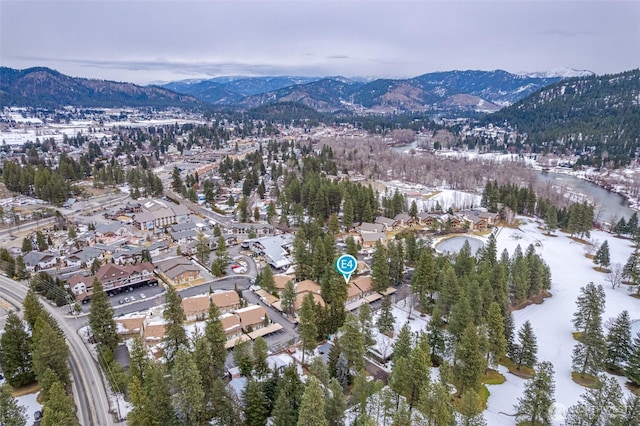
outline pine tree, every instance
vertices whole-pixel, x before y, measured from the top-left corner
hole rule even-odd
[[[483,404],[481,399],[477,392],[473,389],[467,389],[462,395],[459,407],[459,414],[457,424],[460,426],[486,426],[486,422],[482,416]]]
[[[617,382],[614,378],[609,378],[603,374],[599,374],[598,379],[599,384],[596,388],[590,389],[581,396],[582,400],[575,405],[569,408],[565,422],[566,426],[599,425],[612,425],[623,424],[616,422],[623,413],[623,408],[621,398],[621,389]]]
[[[343,225],[346,231],[351,229],[353,225],[354,219],[354,207],[353,203],[350,198],[346,198],[343,204]]]
[[[621,371],[627,363],[632,350],[631,341],[631,323],[628,311],[625,310],[618,315],[609,328],[609,333],[607,337],[607,355],[605,360],[605,364],[608,368]]]
[[[306,351],[312,351],[316,348],[317,344],[318,330],[316,322],[315,303],[312,292],[307,292],[304,297],[300,311],[299,334],[302,341],[303,356],[302,361],[304,364],[304,356]]]
[[[486,321],[488,334],[487,339],[488,346],[487,347],[487,361],[489,364],[493,364],[502,358],[506,353],[507,344],[504,332],[504,320],[500,307],[496,302],[492,302],[488,311]]]
[[[394,351],[392,357],[394,362],[398,359],[402,357],[407,357],[411,351],[413,343],[412,342],[412,336],[411,331],[408,324],[405,324],[401,329],[398,335],[396,343],[394,347]]]
[[[422,397],[418,404],[418,408],[423,414],[427,421],[426,425],[435,426],[449,426],[455,424],[455,418],[453,406],[451,402],[451,396],[446,385],[440,382],[435,382],[427,389],[423,389],[421,393]]]
[[[48,398],[44,405],[43,414],[41,425],[44,426],[75,426],[79,424],[75,414],[73,398],[65,392],[63,384],[56,380],[51,386]]]
[[[324,393],[318,380],[314,377],[310,377],[303,395],[300,407],[297,425],[300,426],[327,426],[328,422],[324,416],[325,405],[324,398]]]
[[[632,395],[629,395],[624,402],[624,411],[616,420],[618,424],[627,425],[636,425],[640,424],[640,397]]]
[[[364,357],[366,350],[366,346],[365,337],[361,331],[360,325],[358,319],[352,314],[348,314],[343,325],[340,330],[341,331],[340,342],[343,354],[348,362],[349,373],[353,375],[353,372],[358,371],[364,367]]]
[[[270,266],[268,266],[261,272],[259,283],[261,288],[270,293],[275,290],[275,282],[272,271]]]
[[[3,372],[9,385],[13,387],[20,387],[32,383],[35,378],[32,362],[32,343],[31,336],[27,332],[21,320],[12,310],[7,316],[3,334],[0,338],[0,358]]]
[[[579,373],[582,378],[586,374],[595,375],[602,369],[607,353],[607,347],[602,328],[601,313],[588,315],[584,324],[584,328],[578,339],[578,343],[575,345],[572,356],[572,368]]]
[[[591,282],[581,289],[581,292],[576,301],[577,306],[577,310],[574,314],[572,322],[577,331],[583,331],[590,320],[597,324],[601,324],[605,305],[605,295],[603,287],[600,285],[596,286]]]
[[[32,242],[30,238],[24,238],[22,242],[21,251],[26,254],[27,253],[31,251],[33,251],[33,246]]]
[[[44,309],[38,298],[37,294],[30,288],[27,292],[25,298],[23,302],[24,312],[24,318],[31,330],[34,330],[35,324],[37,320],[44,311]]]
[[[185,315],[181,305],[181,298],[173,286],[168,286],[165,297],[166,303],[163,313],[163,316],[166,321],[164,339],[165,344],[164,349],[164,354],[170,366],[171,365],[178,350],[188,347],[188,342],[185,330],[183,325],[185,320]]]
[[[151,413],[149,408],[150,402],[149,398],[143,386],[140,378],[135,374],[129,382],[128,389],[129,401],[132,407],[132,408],[127,415],[127,424],[130,426],[145,426],[154,424],[154,413]]]
[[[376,343],[373,337],[373,329],[371,309],[370,305],[367,303],[363,303],[360,307],[358,311],[358,318],[363,336],[365,341],[365,347],[368,348]]]
[[[226,335],[220,319],[220,312],[217,306],[212,302],[209,307],[204,333],[210,350],[210,357],[209,364],[214,376],[217,377],[222,377],[225,370],[225,363],[227,354],[227,350],[225,346],[226,342]]]
[[[549,205],[545,212],[544,217],[545,226],[548,234],[552,233],[556,230],[558,226],[557,213],[556,207],[552,205]]]
[[[202,388],[202,382],[200,374],[195,361],[190,353],[185,348],[180,348],[175,355],[171,373],[172,403],[178,418],[183,424],[191,425],[206,424],[205,411],[205,394]]]
[[[328,426],[344,426],[344,416],[346,408],[346,402],[341,385],[335,378],[332,378],[329,383],[328,387],[325,391],[325,417],[327,420]]]
[[[637,385],[640,385],[640,331],[635,336],[633,341],[631,354],[630,354],[625,372],[626,377]]]
[[[196,238],[195,253],[198,260],[202,265],[206,265],[208,263],[210,256],[210,243],[209,239],[205,235],[203,231],[199,231]]]
[[[269,366],[267,361],[268,351],[268,347],[267,343],[263,337],[259,336],[254,340],[252,348],[254,367],[255,376],[260,379],[266,377],[269,372]]]
[[[93,293],[91,299],[91,306],[89,314],[89,325],[98,346],[100,352],[106,351],[109,355],[106,357],[109,358],[114,354],[119,342],[119,338],[115,321],[113,317],[113,309],[101,282],[96,278],[94,278],[93,285]]]
[[[438,305],[436,305],[433,310],[432,315],[427,326],[427,331],[428,339],[431,350],[431,356],[432,362],[439,364],[439,361],[444,357],[446,349],[446,335],[440,309]]]
[[[506,344],[506,353],[508,357],[512,360],[516,360],[518,351],[518,346],[515,341],[515,325],[512,312],[507,310],[504,316],[504,329]]]
[[[253,369],[253,360],[250,348],[250,340],[244,340],[246,341],[237,342],[233,349],[233,358],[236,365],[240,370],[240,374],[246,377],[250,377],[252,373]]]
[[[247,385],[243,398],[245,406],[244,412],[245,416],[245,424],[248,426],[265,426],[268,415],[268,411],[266,406],[267,402],[263,392],[262,391],[260,383],[254,380],[250,380]]]
[[[606,239],[597,251],[593,260],[595,264],[599,266],[599,268],[607,268],[610,264],[610,257],[608,241]]]
[[[372,271],[372,280],[373,286],[376,291],[385,291],[389,284],[389,265],[386,250],[380,241],[376,241],[375,250],[372,259],[371,267]]]
[[[26,421],[25,414],[26,410],[24,406],[19,405],[12,394],[11,388],[6,385],[0,386],[0,424],[8,426],[26,426]]]
[[[555,401],[554,395],[555,391],[553,364],[547,362],[543,362],[538,365],[536,373],[533,378],[529,379],[526,383],[523,396],[518,399],[518,403],[515,408],[517,414],[516,418],[520,422],[528,424],[532,426],[539,425],[547,425],[551,424],[551,408]]]
[[[292,281],[287,281],[281,295],[281,305],[283,312],[289,316],[292,316],[294,312],[294,306],[296,298],[295,288]]]
[[[519,346],[517,353],[516,362],[519,368],[523,365],[530,368],[533,368],[537,361],[537,340],[529,321],[527,320],[518,332]]]
[[[476,326],[470,322],[465,329],[455,350],[455,354],[456,362],[454,366],[454,372],[459,384],[459,391],[462,395],[468,390],[478,391],[480,384],[480,379],[486,368],[486,360],[481,350],[481,339]]]
[[[163,364],[149,363],[146,370],[145,375],[144,387],[149,403],[148,409],[150,417],[154,418],[154,422],[148,426],[161,426],[174,424],[175,414],[172,407],[172,403],[166,368]]]
[[[395,319],[392,314],[391,309],[391,301],[389,297],[385,297],[382,302],[380,312],[376,322],[377,327],[380,332],[389,336],[393,333],[394,329]]]
[[[68,348],[64,339],[63,335],[41,316],[36,323],[33,336],[33,370],[38,380],[42,378],[46,370],[49,368],[54,371],[58,379],[64,387],[71,384],[69,368],[67,363],[68,357]]]
[[[239,405],[231,396],[227,390],[223,381],[218,377],[214,382],[210,408],[213,413],[214,423],[220,426],[233,426],[241,424],[240,415],[240,409]]]

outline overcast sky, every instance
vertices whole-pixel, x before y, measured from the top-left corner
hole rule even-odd
[[[474,69],[487,70],[502,69],[512,72],[549,70],[563,67],[590,70],[599,74],[618,72],[640,67],[640,1],[492,0],[352,1],[348,0],[246,1],[86,0],[12,1],[0,0],[0,65],[21,69],[36,66],[48,66],[69,75],[142,83],[226,75],[323,75],[408,77],[435,71]]]

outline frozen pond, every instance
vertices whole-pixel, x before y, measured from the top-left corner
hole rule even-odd
[[[460,251],[464,245],[465,241],[469,242],[471,249],[473,255],[484,245],[483,241],[477,238],[464,236],[458,237],[453,237],[446,240],[436,245],[436,249],[442,252],[456,253]]]

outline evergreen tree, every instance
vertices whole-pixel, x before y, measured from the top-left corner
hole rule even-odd
[[[219,320],[220,314],[218,307],[212,302],[209,307],[207,319],[205,325],[205,337],[209,347],[210,355],[209,365],[215,377],[220,377],[224,374],[227,351],[225,346],[226,342],[226,335],[220,319]]]
[[[599,374],[598,379],[599,384],[596,388],[590,389],[581,396],[582,400],[575,405],[569,408],[565,422],[566,426],[599,425],[612,425],[623,424],[618,422],[623,412],[621,397],[622,392],[617,382],[614,378],[608,378],[603,374]]]
[[[144,388],[149,400],[149,408],[150,416],[154,418],[153,426],[161,426],[174,424],[175,414],[172,407],[172,403],[167,374],[166,367],[161,364],[149,363],[145,375]]]
[[[556,230],[558,226],[557,213],[556,207],[552,205],[549,205],[546,210],[544,216],[544,220],[546,229],[548,234],[552,233]]]
[[[364,336],[365,345],[366,349],[376,343],[373,336],[373,326],[372,321],[371,308],[368,303],[363,303],[360,307],[358,311],[358,318],[363,336]]]
[[[11,388],[6,385],[0,386],[0,424],[7,426],[26,426],[26,421],[25,414],[26,410],[24,406],[19,405],[12,394]]]
[[[486,368],[486,360],[481,350],[481,339],[476,326],[470,322],[465,329],[459,342],[455,349],[456,355],[456,362],[454,366],[454,373],[459,384],[459,391],[462,395],[469,390],[477,391],[480,387],[480,379]]]
[[[39,251],[44,251],[48,249],[48,245],[46,239],[44,235],[39,229],[36,233],[36,244],[38,248]]]
[[[41,426],[75,426],[79,424],[74,411],[74,404],[72,396],[67,394],[62,383],[56,380],[52,385],[48,394],[49,396],[44,404]]]
[[[164,340],[165,344],[164,349],[164,354],[170,366],[172,364],[177,351],[183,348],[188,348],[188,342],[185,330],[183,325],[185,320],[185,315],[181,305],[181,298],[173,286],[168,286],[165,297],[166,303],[163,313],[163,318],[166,320]]]
[[[33,251],[33,245],[31,240],[32,239],[24,237],[26,238],[23,238],[21,249],[22,253],[26,253],[25,254],[31,251]]]
[[[300,426],[328,426],[328,422],[324,416],[325,405],[324,398],[324,393],[318,380],[314,377],[310,377],[305,389],[300,407],[297,425]]]
[[[518,403],[515,408],[517,414],[516,418],[520,422],[528,424],[532,426],[539,425],[547,425],[551,424],[551,409],[555,401],[554,395],[555,391],[553,364],[546,362],[542,362],[538,366],[535,376],[527,381],[525,387],[524,392],[522,397],[518,399]]]
[[[174,192],[179,193],[180,193],[183,186],[183,182],[180,175],[180,169],[176,166],[175,165],[172,171],[172,181],[171,186]]]
[[[596,253],[593,260],[595,264],[602,268],[607,268],[610,264],[610,257],[608,241],[606,239],[600,247]]]
[[[467,389],[462,395],[459,407],[459,414],[457,424],[460,426],[486,426],[486,422],[482,416],[483,404],[481,399],[477,392],[473,389]]]
[[[131,404],[132,408],[127,415],[127,424],[130,426],[142,426],[153,425],[155,416],[149,409],[150,399],[143,386],[141,378],[136,375],[135,374],[130,381],[128,388],[129,401]]]
[[[411,279],[411,289],[418,297],[422,312],[426,312],[427,308],[427,295],[432,299],[436,283],[436,268],[433,255],[430,250],[425,250],[421,255],[418,261],[416,269]]]
[[[408,324],[406,324],[400,329],[396,343],[394,347],[394,351],[392,357],[394,362],[398,359],[402,357],[407,357],[411,351],[412,347],[412,336],[411,331]]]
[[[376,322],[379,331],[384,334],[391,336],[394,330],[395,319],[392,314],[391,309],[391,301],[389,297],[385,297],[382,302],[380,312]]]
[[[202,265],[206,265],[208,263],[210,256],[210,242],[209,240],[202,231],[199,231],[196,238],[195,251],[195,255],[198,260]]]
[[[89,325],[98,346],[98,350],[102,353],[108,353],[107,358],[111,358],[115,352],[119,342],[119,338],[115,321],[113,317],[113,309],[110,303],[109,298],[104,290],[102,283],[96,278],[93,279],[93,293],[91,299],[91,306],[89,314]]]
[[[638,332],[634,338],[631,346],[632,348],[625,371],[626,377],[637,385],[640,385],[640,332]]]
[[[32,342],[30,334],[26,330],[20,318],[15,313],[11,311],[8,315],[5,323],[4,332],[0,338],[0,361],[2,365],[2,369],[8,384],[14,387],[20,387],[32,383],[35,378],[32,362]]]
[[[327,420],[328,426],[344,426],[344,416],[346,408],[346,402],[341,385],[335,378],[332,378],[329,383],[328,387],[325,391],[325,417]]]
[[[268,266],[261,272],[259,283],[261,288],[270,293],[275,290],[275,282],[272,271],[270,266]]]
[[[247,341],[237,342],[233,349],[233,358],[236,365],[240,370],[241,375],[246,377],[250,377],[252,373],[253,369],[253,360],[250,348],[250,341],[246,340]]]
[[[354,207],[353,203],[350,198],[346,198],[343,204],[343,225],[346,231],[351,229],[353,225],[354,219]]]
[[[62,334],[41,316],[37,321],[33,335],[33,370],[39,382],[44,375],[46,370],[50,368],[55,374],[64,387],[71,384],[69,368],[67,364],[68,356],[68,348]]]
[[[519,345],[517,353],[516,362],[519,368],[523,365],[530,368],[533,368],[537,361],[537,340],[529,321],[527,319],[518,332]]]
[[[179,348],[175,355],[171,373],[172,402],[177,417],[182,424],[189,425],[207,424],[205,416],[205,394],[202,388],[202,382],[200,374],[195,361],[190,353],[184,348]]]
[[[618,371],[622,371],[627,363],[632,350],[631,341],[631,323],[628,311],[625,310],[618,315],[609,328],[609,333],[607,337],[607,353],[605,363],[607,367]]]
[[[213,413],[214,423],[220,426],[233,426],[241,424],[239,404],[233,399],[227,390],[223,381],[218,377],[214,382],[210,409]]]
[[[436,305],[433,310],[432,315],[427,326],[427,332],[430,348],[431,346],[431,354],[432,362],[439,364],[439,362],[445,355],[447,339],[442,318],[441,311],[438,305]]]
[[[412,218],[415,219],[417,218],[418,210],[417,205],[415,200],[412,200],[408,215]]]
[[[259,336],[254,340],[252,348],[254,367],[255,376],[260,379],[266,377],[269,371],[269,368],[267,360],[268,352],[268,347],[267,343],[263,337]]]
[[[292,281],[287,281],[281,295],[281,306],[284,313],[291,317],[294,313],[294,307],[296,296],[294,285]]]
[[[576,301],[577,309],[572,320],[573,324],[577,331],[582,332],[590,321],[594,324],[601,324],[605,305],[605,295],[603,287],[600,285],[596,286],[591,282],[581,289],[581,292]]]
[[[306,351],[312,351],[316,348],[317,344],[318,330],[316,321],[315,304],[312,292],[307,292],[304,297],[300,311],[299,334],[302,341],[303,356],[302,361],[304,364],[304,356]]]
[[[516,360],[518,351],[518,346],[515,341],[515,325],[512,312],[507,310],[506,314],[504,316],[504,329],[506,344],[506,355],[512,360]]]
[[[349,374],[364,368],[364,358],[366,347],[365,337],[362,332],[357,318],[352,314],[348,314],[342,327],[341,328],[340,344],[344,355],[348,363]]]
[[[141,338],[137,335],[133,340],[130,351],[129,352],[130,356],[129,367],[129,374],[131,379],[138,377],[140,386],[142,386],[143,380],[143,375],[149,363],[149,359],[147,358],[146,351],[142,344]]]
[[[19,281],[24,280],[29,278],[30,276],[29,272],[27,271],[23,256],[19,255],[16,257],[15,264],[15,280]]]
[[[248,426],[264,426],[268,417],[267,402],[261,387],[260,383],[254,380],[250,380],[247,385],[243,398],[245,406],[244,412],[245,416],[245,424]]]
[[[376,241],[375,250],[372,259],[371,269],[372,271],[372,280],[373,286],[376,291],[385,291],[389,284],[389,265],[386,250],[380,241]]]
[[[633,395],[629,395],[624,402],[624,411],[616,420],[618,424],[627,425],[636,425],[640,424],[640,397]]]
[[[500,360],[506,354],[507,342],[505,338],[504,327],[504,320],[500,307],[496,302],[492,302],[488,311],[486,320],[488,336],[487,337],[487,362],[492,364]]]
[[[358,254],[358,247],[356,242],[352,235],[350,235],[346,238],[345,242],[346,246],[346,253],[351,255],[357,258]]]

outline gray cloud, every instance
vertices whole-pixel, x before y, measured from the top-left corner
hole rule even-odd
[[[408,76],[434,71],[456,69],[505,69],[509,71],[542,70],[563,67],[589,69],[597,73],[616,72],[640,66],[640,1],[495,1],[491,0],[359,1],[316,0],[304,1],[161,1],[26,1],[0,0],[0,65],[20,68],[40,65],[55,68],[67,74],[143,83],[152,81],[231,74],[256,75],[292,74],[301,75],[353,75]]]

